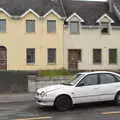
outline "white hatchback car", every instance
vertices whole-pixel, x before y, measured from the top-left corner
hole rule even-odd
[[[62,111],[70,109],[74,104],[84,103],[102,101],[109,101],[113,100],[116,102],[114,103],[120,104],[120,75],[116,73],[112,72],[102,71],[97,71],[95,72],[88,72],[78,73],[76,77],[71,81],[70,82],[57,85],[54,85],[38,89],[37,90],[35,97],[36,103],[41,106],[55,106],[58,110]]]

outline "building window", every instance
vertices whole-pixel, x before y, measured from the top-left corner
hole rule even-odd
[[[4,19],[0,19],[0,32],[6,32],[6,20]]]
[[[35,20],[26,20],[26,32],[29,33],[35,32]]]
[[[27,48],[27,64],[32,64],[30,63],[34,64],[35,62],[35,48]]]
[[[48,20],[47,23],[47,32],[50,33],[55,33],[56,31],[56,20]]]
[[[78,60],[81,61],[82,61],[82,50],[78,50],[78,57],[79,55]]]
[[[117,49],[109,49],[109,64],[117,64]]]
[[[71,21],[70,24],[70,33],[73,34],[78,34],[80,31],[79,22],[77,21]]]
[[[56,63],[56,49],[55,48],[51,48],[49,49],[48,50],[48,64],[51,63]]]
[[[104,34],[109,34],[110,30],[110,27],[109,22],[101,22],[101,33]]]
[[[102,60],[101,62],[102,59],[100,58],[102,57],[101,54],[101,49],[93,49],[93,64],[101,64]]]

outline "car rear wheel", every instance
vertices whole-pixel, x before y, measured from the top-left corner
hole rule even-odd
[[[120,105],[120,92],[118,92],[115,98],[115,103],[118,105]]]
[[[61,95],[63,96],[59,96],[55,101],[55,106],[57,110],[61,111],[65,111],[71,108],[72,108],[72,101],[70,97],[65,95]]]

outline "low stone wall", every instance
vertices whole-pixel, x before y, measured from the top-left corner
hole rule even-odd
[[[50,77],[37,77],[34,75],[29,75],[28,78],[28,92],[35,92],[36,90],[36,89],[44,87],[49,85],[58,84],[62,83],[69,80],[71,77],[72,76],[64,76]]]
[[[3,93],[1,94],[6,93],[24,93],[28,92],[28,81],[27,76],[30,75],[36,75],[36,72],[34,71],[0,71],[0,93]]]

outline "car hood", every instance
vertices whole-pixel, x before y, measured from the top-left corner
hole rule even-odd
[[[60,84],[56,85],[51,85],[43,88],[37,89],[37,92],[41,93],[42,91],[47,92],[48,92],[59,89],[63,89],[67,87],[71,87],[70,86],[62,85],[63,84]]]

